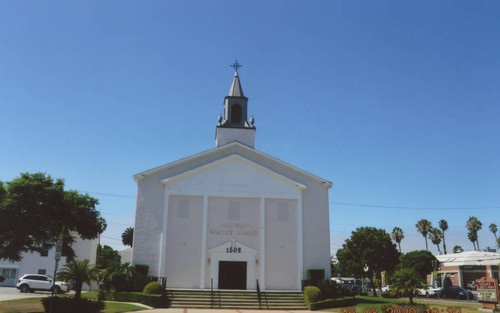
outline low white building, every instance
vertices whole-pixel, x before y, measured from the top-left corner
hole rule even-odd
[[[8,262],[10,261],[0,259],[0,275],[4,277],[4,281],[0,283],[0,286],[15,286],[18,278],[26,274],[44,274],[52,277],[54,273],[55,263],[55,247],[41,254],[36,252],[30,253],[24,253],[22,256],[22,260],[18,262]],[[72,247],[76,255],[76,259],[80,260],[89,259],[91,264],[96,264],[97,246],[97,239],[93,240],[83,240],[78,238],[73,244]],[[59,263],[58,269],[61,269],[66,263],[66,258],[62,257]]]
[[[167,277],[167,288],[198,288],[239,289],[256,289],[258,280],[261,289],[299,290],[308,269],[324,269],[326,278],[330,278],[330,243],[328,190],[333,183],[255,149],[255,129],[252,116],[249,123],[247,119],[247,99],[243,94],[238,73],[236,71],[229,93],[224,102],[224,117],[216,128],[216,147],[212,149],[134,175],[138,188],[132,259],[133,264],[147,264],[152,276]]]
[[[481,251],[467,251],[467,252],[439,255],[434,255],[440,263],[436,280],[436,284],[441,287],[443,281],[447,276],[454,286],[459,286],[467,288],[470,283],[482,277],[490,277],[498,280],[499,278],[500,253]],[[428,279],[431,284],[432,275],[429,275]]]

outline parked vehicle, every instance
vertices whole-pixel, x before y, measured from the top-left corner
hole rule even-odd
[[[429,285],[425,286],[420,286],[417,288],[416,295],[419,296],[424,296],[428,298],[431,297],[436,297],[441,294],[442,290],[441,288],[433,286],[434,285]]]
[[[54,291],[54,293],[63,293],[68,291],[69,287],[67,283],[63,282],[57,281],[53,285],[53,279],[45,275],[35,274],[25,274],[18,279],[16,287],[18,289],[22,292],[31,292],[39,290],[40,291]]]
[[[351,290],[358,292],[362,292],[362,286],[360,285],[352,285],[350,286]]]
[[[390,290],[390,285],[385,285],[381,287],[381,290],[383,293],[391,291]]]
[[[470,300],[474,299],[474,296],[472,292],[461,287],[457,286],[452,286],[442,290],[441,295],[444,298],[461,299]]]

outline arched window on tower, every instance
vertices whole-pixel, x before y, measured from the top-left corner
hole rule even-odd
[[[241,117],[242,113],[241,106],[238,104],[233,104],[231,108],[231,123],[241,123]]]

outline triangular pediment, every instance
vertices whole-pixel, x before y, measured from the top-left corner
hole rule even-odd
[[[169,188],[179,190],[186,190],[212,192],[224,192],[265,193],[296,195],[306,189],[306,186],[277,173],[273,170],[256,163],[238,154],[228,156],[164,179],[160,182]]]
[[[145,171],[139,173],[134,176],[134,180],[138,182],[154,175],[162,174],[162,172],[175,170],[176,168],[188,166],[190,163],[197,162],[204,159],[211,158],[216,155],[223,155],[229,152],[235,152],[244,155],[250,155],[254,158],[265,160],[276,165],[309,178],[322,184],[326,188],[332,187],[333,183],[327,180],[303,170],[281,160],[271,156],[251,147],[245,145],[236,141],[208,150],[204,151],[170,163]]]

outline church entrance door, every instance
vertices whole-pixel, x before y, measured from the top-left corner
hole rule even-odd
[[[231,261],[219,261],[219,270],[218,289],[240,289],[245,290],[247,285],[247,262]]]

